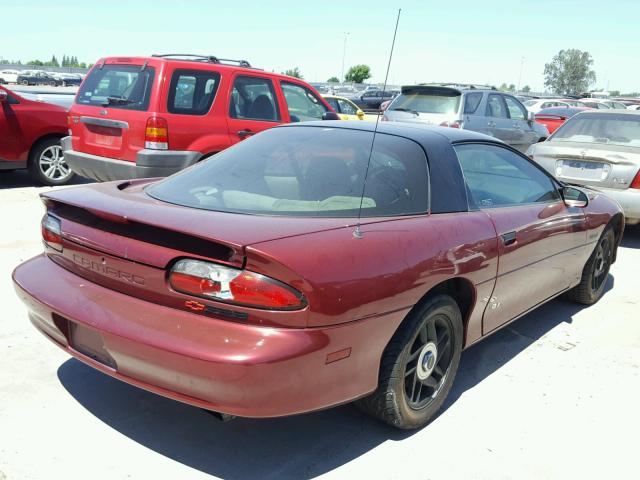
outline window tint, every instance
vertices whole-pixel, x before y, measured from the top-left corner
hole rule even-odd
[[[486,111],[486,116],[500,118],[508,118],[505,105],[502,96],[497,94],[490,94],[488,99]]]
[[[286,82],[281,83],[283,93],[286,101],[292,122],[316,120],[321,120],[323,115],[327,110],[318,98],[308,89],[299,85]]]
[[[558,201],[560,197],[555,185],[548,176],[526,159],[505,148],[490,145],[467,144],[454,146],[472,199],[478,208],[486,208],[543,202]]]
[[[356,217],[362,201],[362,217],[390,216],[424,213],[428,211],[428,170],[426,157],[421,147],[409,139],[377,133],[367,174],[373,132],[324,127],[284,127],[267,130],[220,153],[213,159],[202,162],[150,187],[147,191],[154,198],[189,207],[228,212],[294,216]]]
[[[203,115],[208,112],[212,104],[217,91],[220,75],[216,72],[192,70],[177,70],[173,73],[170,85],[168,99],[168,111],[172,113],[194,115]]]
[[[521,106],[519,102],[512,98],[507,96],[504,97],[508,109],[510,118],[517,120],[527,120],[527,115],[525,109]]]
[[[143,69],[141,65],[116,65],[105,65],[92,69],[81,86],[76,98],[76,103],[86,105],[102,105],[114,108],[137,110],[147,110],[155,71],[154,67],[147,67]]]
[[[622,145],[633,147],[640,147],[640,118],[636,115],[630,115],[622,113],[594,113],[584,114],[573,117],[560,127],[553,135],[552,142],[574,142],[600,144]]]
[[[467,93],[464,98],[465,98],[465,102],[464,111],[465,114],[472,114],[476,112],[483,98],[483,94],[479,92],[472,93]]]
[[[275,91],[271,80],[259,77],[239,76],[234,81],[230,104],[230,117],[235,118],[270,121],[281,121],[276,99]]]
[[[351,115],[356,115],[357,111],[357,108],[352,104],[351,103],[341,99],[338,99],[338,103],[340,107],[340,112],[344,114]]]
[[[325,98],[325,99],[334,110],[339,113],[344,113],[340,111],[340,107],[338,105],[338,100],[335,98]]]
[[[408,93],[399,95],[390,106],[390,110],[409,111],[414,111],[422,113],[433,113],[450,114],[458,112],[461,101],[461,94],[445,94],[441,95],[436,93],[432,94],[424,93]]]

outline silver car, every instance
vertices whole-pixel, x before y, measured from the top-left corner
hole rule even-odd
[[[618,202],[624,210],[627,224],[640,224],[640,111],[609,109],[611,110],[589,110],[576,114],[555,131],[547,141],[531,146],[527,153],[535,161],[560,180],[570,183],[585,185],[601,191]]]
[[[402,86],[401,94],[394,99],[384,112],[383,120],[424,124],[466,129],[489,135],[499,139],[524,153],[530,145],[546,139],[550,134],[543,125],[536,123],[534,114],[528,112],[521,102],[513,96],[486,86],[464,85],[442,85]]]

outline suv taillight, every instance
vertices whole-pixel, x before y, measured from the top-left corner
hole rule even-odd
[[[629,188],[640,189],[640,171],[639,169],[631,183]]]
[[[147,120],[145,132],[145,149],[164,150],[168,150],[168,127],[167,122],[164,118],[158,117],[151,117]]]
[[[61,224],[60,220],[46,213],[41,222],[41,230],[44,243],[55,250],[61,252],[63,251],[61,229]]]
[[[180,292],[204,298],[208,298],[242,306],[253,307],[274,310],[291,310],[303,308],[306,304],[304,297],[301,293],[286,284],[260,274],[244,270],[237,269],[198,260],[184,259],[178,261],[171,270],[169,277],[169,281],[173,289]]]

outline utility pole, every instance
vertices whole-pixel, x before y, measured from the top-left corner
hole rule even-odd
[[[349,34],[350,36],[350,32],[344,32],[343,50],[342,65],[341,77],[340,82],[343,83],[344,81],[344,72],[345,64],[346,50],[347,38]]]
[[[517,88],[517,92],[519,93],[521,88],[521,82],[522,78],[523,68],[525,57],[523,56],[522,55],[521,59],[519,76]]]

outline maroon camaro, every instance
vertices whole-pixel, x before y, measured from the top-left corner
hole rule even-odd
[[[619,205],[600,193],[559,183],[526,157],[495,139],[464,130],[381,124],[374,138],[373,125],[365,122],[315,122],[273,128],[166,179],[123,181],[76,187],[41,195],[47,209],[41,227],[46,252],[18,266],[12,278],[36,328],[67,352],[104,373],[159,394],[229,416],[272,417],[312,411],[355,400],[363,410],[399,428],[415,428],[427,423],[441,406],[454,380],[463,349],[560,294],[589,305],[601,298],[625,223]]]

